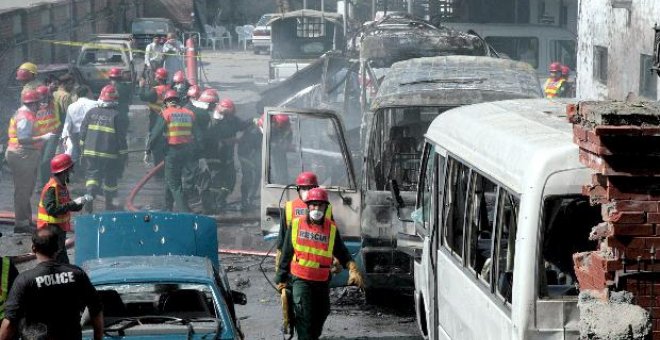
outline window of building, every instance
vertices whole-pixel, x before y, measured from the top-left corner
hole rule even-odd
[[[464,222],[466,207],[466,200],[470,171],[468,167],[453,158],[449,158],[447,180],[445,188],[444,237],[443,244],[462,260],[463,256],[463,250]]]
[[[495,233],[496,256],[495,263],[496,283],[497,285],[496,294],[506,302],[511,304],[512,298],[513,277],[515,253],[515,246],[517,223],[517,215],[519,208],[519,198],[502,188],[500,188],[498,200],[497,222]]]
[[[497,51],[506,55],[512,59],[528,63],[537,69],[539,62],[538,63],[539,56],[539,42],[537,38],[533,37],[507,37],[489,36],[485,38],[486,42],[492,46]]]
[[[473,170],[468,199],[466,226],[468,233],[467,248],[468,258],[467,265],[483,283],[490,287],[492,268],[493,231],[495,220],[497,189],[497,185],[485,177]]]
[[[646,97],[651,100],[657,100],[657,77],[656,73],[651,71],[651,67],[653,66],[653,58],[651,55],[641,54],[640,57],[640,87],[639,92],[640,96]]]
[[[608,52],[607,48],[600,46],[594,46],[594,62],[593,69],[594,73],[593,75],[596,80],[603,84],[607,84],[608,74]]]

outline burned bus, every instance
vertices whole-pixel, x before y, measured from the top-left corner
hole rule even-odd
[[[389,70],[371,104],[371,110],[365,114],[364,119],[368,127],[362,167],[361,198],[361,254],[368,285],[367,294],[368,299],[378,296],[380,292],[394,288],[409,290],[413,285],[413,254],[396,249],[398,235],[414,234],[414,225],[408,220],[412,211],[405,208],[414,206],[418,180],[420,159],[424,142],[424,134],[433,119],[448,109],[471,104],[501,100],[525,98],[542,98],[542,93],[535,71],[529,64],[512,60],[475,56],[442,56],[438,57],[420,58],[395,63]],[[398,189],[402,201],[394,200],[391,189]],[[399,188],[391,187],[394,181]],[[396,206],[403,206],[402,210],[397,210]],[[406,238],[400,238],[399,242],[404,242]]]

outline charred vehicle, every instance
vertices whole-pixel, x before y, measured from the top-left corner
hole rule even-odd
[[[215,221],[209,217],[187,214],[141,212],[137,213],[105,213],[76,217],[76,263],[81,264],[98,292],[104,307],[104,333],[110,338],[135,339],[153,338],[166,339],[184,338],[191,339],[242,339],[240,325],[235,312],[235,304],[246,304],[245,294],[231,290],[228,279],[217,255],[217,233]],[[84,339],[93,338],[88,314],[84,313],[82,318]]]
[[[82,45],[80,53],[76,62],[76,67],[82,76],[89,85],[94,93],[99,93],[102,87],[106,85],[109,81],[108,73],[113,68],[118,68],[122,71],[122,75],[125,80],[135,83],[137,79],[136,68],[133,49],[133,41],[125,38],[122,34],[115,37],[110,37],[110,35],[102,35]]]
[[[342,16],[336,13],[311,10],[299,10],[282,14],[273,18],[266,24],[271,26],[271,58],[269,62],[269,81],[274,82],[283,80],[312,63],[319,57],[325,53],[334,50],[343,51],[345,47]]]
[[[433,119],[448,109],[471,104],[517,98],[542,98],[542,92],[534,70],[529,64],[499,58],[467,56],[442,56],[427,58],[419,58],[395,63],[388,72],[371,104],[371,111],[365,113],[364,120],[368,122],[361,189],[361,252],[368,283],[367,297],[372,297],[382,289],[409,289],[413,287],[412,266],[413,257],[397,249],[397,235],[414,235],[414,226],[403,216],[410,216],[411,211],[404,208],[398,211],[397,206],[414,206],[425,131]],[[399,189],[401,200],[392,198],[392,189]],[[398,242],[405,242],[405,237]]]

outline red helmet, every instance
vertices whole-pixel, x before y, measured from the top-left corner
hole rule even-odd
[[[114,102],[118,100],[119,99],[119,95],[114,85],[107,85],[102,88],[98,99],[99,101],[108,102]]]
[[[66,154],[58,154],[52,158],[50,163],[51,173],[54,174],[60,173],[69,169],[73,167],[74,164],[71,157]]]
[[[316,202],[322,202],[329,203],[328,199],[328,195],[326,190],[321,188],[312,188],[308,193],[306,198],[305,203]]]
[[[34,78],[34,74],[31,72],[25,69],[18,69],[16,73],[16,80],[23,81],[28,81],[33,79]]]
[[[161,67],[162,68],[158,68],[155,72],[155,78],[159,80],[163,80],[167,79],[168,75],[168,73],[166,69]]]
[[[36,89],[36,90],[42,97],[43,98],[48,96],[50,91],[49,87],[44,85],[39,85]]]
[[[217,103],[219,99],[218,96],[217,91],[214,89],[205,89],[201,94],[198,99],[198,101],[211,104]]]
[[[35,103],[41,101],[42,97],[36,90],[27,90],[22,93],[21,98],[22,103],[26,104]]]
[[[570,67],[569,67],[566,65],[562,65],[561,68],[561,72],[563,76],[565,76],[569,75],[570,71]]]
[[[187,96],[191,98],[196,100],[200,97],[201,91],[198,85],[193,85],[188,89],[187,94]]]
[[[183,71],[181,70],[180,70],[176,72],[175,73],[173,76],[173,82],[178,83],[180,83],[184,81],[185,79],[185,75]]]
[[[264,115],[263,115],[259,117],[257,121],[257,125],[259,128],[263,128]]]
[[[223,108],[227,109],[233,112],[235,110],[235,106],[233,101],[231,99],[225,98],[220,101],[219,106]]]
[[[554,62],[549,65],[549,72],[560,72],[561,64],[557,62]]]
[[[163,100],[165,102],[173,100],[179,101],[179,97],[177,91],[172,89],[170,89],[165,92]]]
[[[297,176],[296,181],[296,185],[299,186],[318,186],[318,182],[317,177],[314,173],[309,171],[304,171],[306,172],[302,172]]]
[[[275,114],[273,120],[277,127],[281,128],[286,127],[289,123],[289,119],[288,115],[281,114],[277,114],[276,116]]]
[[[122,73],[121,69],[114,67],[112,68],[111,68],[108,74],[109,78],[113,79],[114,78],[120,78],[122,77]]]

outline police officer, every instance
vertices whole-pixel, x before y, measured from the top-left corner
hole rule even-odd
[[[338,259],[342,266],[349,269],[349,278],[347,284],[363,287],[363,278],[344,243],[334,222],[330,219],[325,217],[329,202],[327,192],[320,188],[314,188],[309,191],[305,200],[308,211],[306,215],[294,219],[291,226],[286,233],[281,262],[278,267],[275,279],[278,291],[286,288],[288,282],[291,286],[295,313],[295,327],[299,340],[312,340],[319,339],[323,329],[323,325],[330,311],[329,291],[330,271],[334,256]]]
[[[173,210],[173,204],[177,211],[181,211],[186,212],[190,210],[185,197],[182,184],[182,169],[190,162],[194,161],[196,139],[198,135],[196,130],[194,113],[187,109],[179,106],[179,98],[175,90],[170,89],[165,93],[164,98],[165,107],[162,112],[161,116],[150,133],[147,149],[149,153],[164,135],[167,146],[165,157],[165,179],[167,184],[165,202],[166,210]]]
[[[14,184],[14,201],[15,223],[14,232],[32,232],[33,228],[32,218],[31,197],[34,190],[43,144],[52,137],[53,133],[41,134],[37,127],[36,118],[40,103],[41,97],[36,90],[27,90],[21,96],[23,105],[19,108],[11,119],[8,130],[8,146],[5,154],[7,162],[11,170]]]
[[[561,75],[561,64],[557,62],[550,63],[549,70],[550,76],[546,81],[544,85],[544,93],[546,98],[564,97],[565,87],[565,79]]]
[[[42,189],[38,207],[37,228],[42,229],[49,225],[55,225],[58,238],[58,250],[55,256],[56,260],[61,263],[69,263],[68,257],[65,246],[66,233],[71,231],[71,212],[80,211],[89,198],[81,197],[71,200],[67,186],[70,180],[70,175],[73,169],[74,162],[70,156],[64,153],[54,156],[50,164],[50,171],[52,175],[49,180]]]
[[[161,67],[155,70],[155,79],[157,83],[154,87],[150,88],[145,87],[146,82],[142,78],[139,83],[140,87],[139,98],[144,101],[148,102],[149,114],[149,132],[152,130],[160,116],[161,111],[164,107],[163,100],[165,92],[170,89],[170,85],[167,83],[168,71],[164,68]],[[156,165],[163,161],[165,153],[165,145],[163,139],[158,139],[160,144],[152,144],[152,149],[150,153],[145,153],[144,159],[145,163],[150,163],[153,156],[153,163]],[[160,177],[161,175],[156,175]]]
[[[83,120],[80,129],[81,147],[86,173],[86,192],[93,197],[99,193],[102,183],[106,210],[116,210],[117,206],[113,202],[117,194],[117,183],[119,175],[127,163],[127,155],[126,134],[128,123],[117,110],[119,97],[117,90],[113,85],[106,85],[99,94],[98,107],[90,109]],[[86,211],[91,212],[93,208],[93,204],[86,205]]]
[[[7,298],[9,290],[12,287],[13,283],[18,275],[18,272],[13,262],[9,256],[0,256],[0,320],[4,319],[5,302]],[[0,232],[0,238],[2,235]]]
[[[103,316],[101,302],[96,290],[83,270],[77,266],[60,263],[53,259],[58,249],[58,238],[55,226],[47,226],[38,230],[32,236],[32,250],[36,254],[38,263],[35,268],[23,272],[19,274],[9,294],[5,307],[5,317],[0,328],[0,340],[11,340],[17,335],[19,322],[23,323],[23,330],[42,330],[39,338],[50,339],[82,339],[80,317],[85,307],[88,308],[95,340],[103,339]]]

